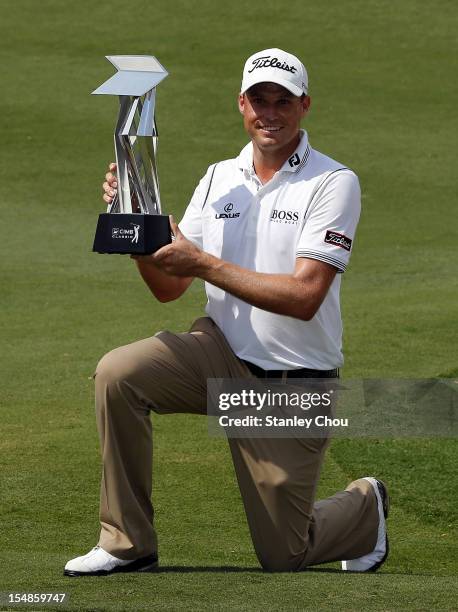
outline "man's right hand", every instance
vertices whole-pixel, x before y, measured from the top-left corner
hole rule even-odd
[[[117,192],[117,178],[116,174],[117,167],[115,163],[109,163],[109,172],[105,176],[105,181],[102,186],[103,188],[103,199],[107,204],[111,204]]]
[[[135,258],[140,274],[147,285],[158,300],[162,302],[167,302],[178,298],[185,291],[191,283],[193,279],[188,277],[182,277],[172,276],[160,270],[157,266],[145,261]],[[110,206],[117,192],[118,185],[116,172],[117,168],[116,163],[110,163],[108,169],[109,170],[105,176],[105,181],[102,186],[103,190],[103,200]]]

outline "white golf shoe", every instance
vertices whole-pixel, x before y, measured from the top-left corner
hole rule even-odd
[[[99,546],[95,546],[87,555],[77,557],[69,561],[65,566],[64,571],[64,575],[72,577],[81,576],[101,576],[114,573],[127,572],[147,572],[156,570],[158,566],[158,559],[156,554],[134,560],[123,560],[116,557],[107,552]]]
[[[342,561],[342,570],[357,572],[374,572],[378,570],[385,561],[388,555],[389,549],[388,539],[386,527],[386,520],[389,510],[389,498],[386,486],[383,482],[372,477],[364,477],[371,484],[377,499],[379,517],[378,534],[376,545],[373,551],[359,558],[345,561]]]

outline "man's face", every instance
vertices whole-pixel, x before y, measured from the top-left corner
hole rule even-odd
[[[243,94],[239,94],[239,109],[244,118],[244,126],[255,146],[265,153],[286,152],[293,152],[298,143],[300,122],[307,112],[310,105],[310,99],[307,95],[302,98],[295,96],[283,87],[274,83],[261,83],[252,87]]]

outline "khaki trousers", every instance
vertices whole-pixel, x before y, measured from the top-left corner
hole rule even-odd
[[[102,548],[117,557],[130,560],[156,552],[157,540],[153,524],[152,489],[152,427],[149,412],[206,414],[206,378],[249,378],[253,376],[244,363],[235,356],[222,333],[210,318],[204,317],[195,322],[189,333],[175,334],[165,331],[154,336],[113,350],[102,358],[96,369],[96,410],[103,464],[100,504],[101,533],[99,543]],[[378,515],[376,499],[371,486],[366,480],[356,480],[347,489],[323,501],[314,502],[316,489],[327,443],[325,439],[233,439],[229,444],[255,550],[262,567],[270,571],[300,570],[309,565],[337,560],[357,558],[373,550],[377,540]]]

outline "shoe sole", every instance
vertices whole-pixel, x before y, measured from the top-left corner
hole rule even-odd
[[[118,566],[110,570],[101,570],[90,572],[82,572],[71,570],[64,570],[64,576],[72,577],[93,576],[106,576],[112,574],[137,572],[142,573],[153,572],[157,571],[159,564],[157,557],[153,556],[149,556],[133,561],[133,562],[123,566]]]
[[[385,483],[379,479],[375,479],[381,496],[383,510],[384,514],[384,518],[387,519],[389,514],[390,500],[387,488]]]
[[[381,480],[371,477],[365,477],[371,484],[373,488],[374,486],[372,481],[377,485],[377,489],[379,494],[385,522],[389,514],[390,504],[390,500],[386,484]],[[385,552],[382,559],[369,568],[364,570],[351,570],[345,569],[345,571],[352,573],[374,573],[383,565],[387,558],[389,553],[389,544],[387,532],[385,533]],[[376,494],[377,502],[378,504],[378,499]],[[385,530],[386,532],[386,525]]]
[[[380,494],[385,521],[388,518],[390,505],[390,501],[389,496],[386,485],[384,482],[378,479],[375,479]],[[385,540],[385,553],[381,560],[379,561],[366,571],[372,573],[376,572],[379,568],[383,565],[387,558],[389,553],[389,545],[388,536],[386,533]]]

